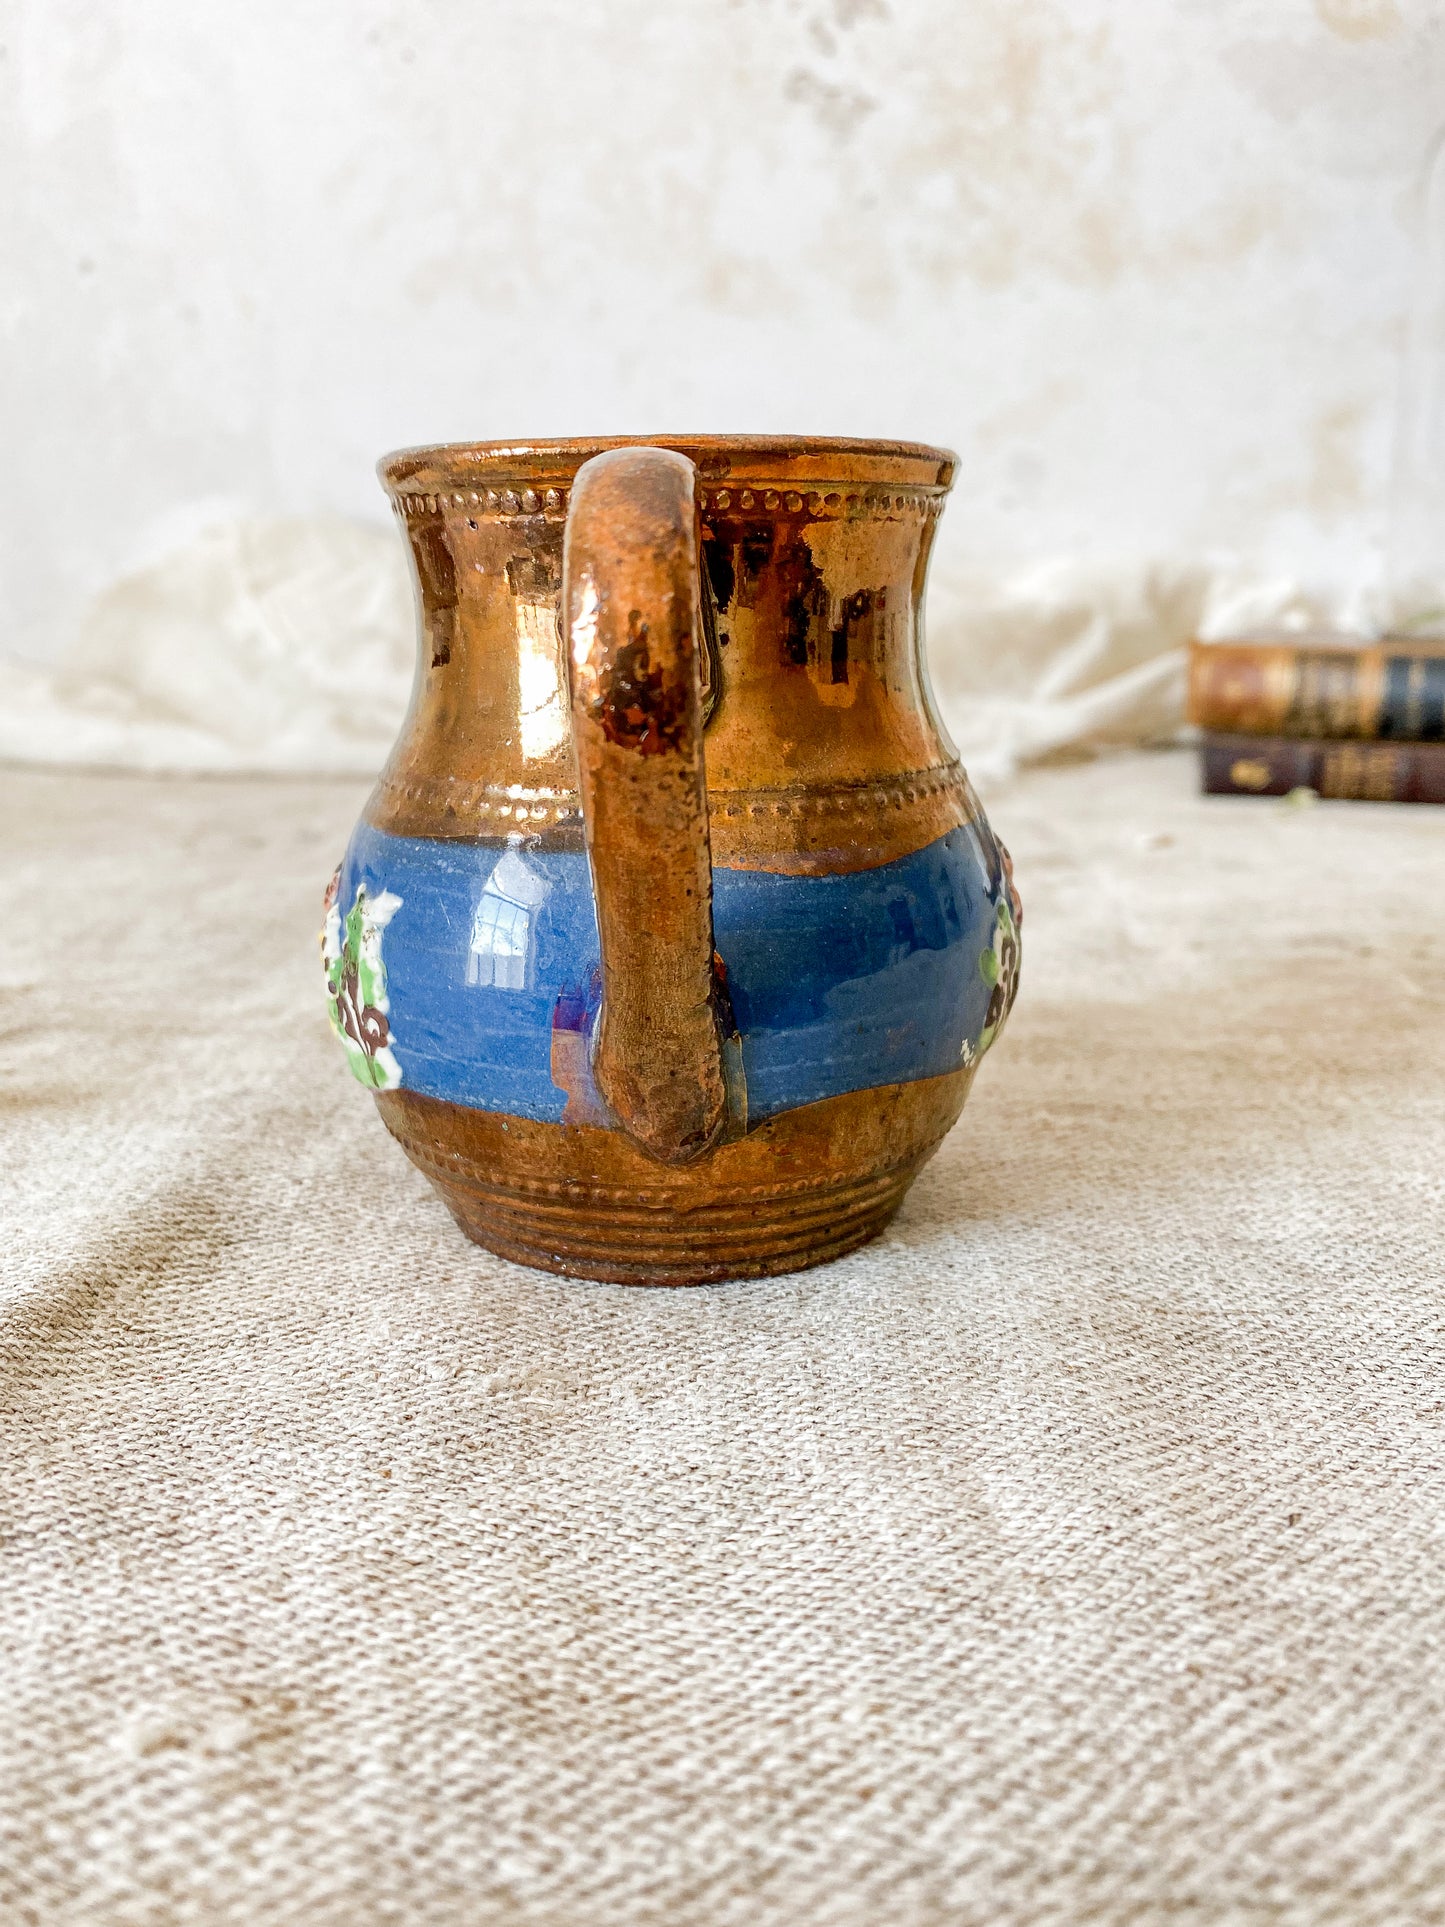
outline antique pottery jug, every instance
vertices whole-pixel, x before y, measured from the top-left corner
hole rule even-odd
[[[955,464],[945,451],[898,442],[689,438],[441,447],[395,454],[380,469],[407,536],[419,591],[421,652],[409,715],[328,893],[323,949],[333,1025],[387,1125],[472,1238],[510,1259],[572,1275],[627,1282],[686,1283],[784,1271],[838,1256],[877,1234],[960,1112],[980,1058],[999,1031],[1017,988],[1019,909],[1009,866],[935,712],[924,663],[921,602],[930,547]]]

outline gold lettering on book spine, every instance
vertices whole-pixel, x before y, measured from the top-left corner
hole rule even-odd
[[[1398,794],[1399,752],[1390,746],[1344,742],[1326,749],[1322,761],[1320,793],[1330,798],[1390,801]]]
[[[1286,732],[1303,736],[1336,736],[1356,734],[1360,726],[1358,660],[1353,654],[1336,651],[1301,651],[1296,658],[1293,697],[1284,724]]]

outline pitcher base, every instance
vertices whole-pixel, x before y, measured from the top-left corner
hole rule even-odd
[[[971,1066],[944,1076],[848,1094],[782,1114],[690,1165],[671,1167],[652,1161],[619,1132],[484,1113],[398,1090],[376,1095],[387,1128],[439,1192],[466,1235],[506,1259],[572,1277],[631,1284],[686,1285],[790,1272],[839,1258],[879,1235],[897,1210],[908,1186],[959,1115],[973,1075]]]

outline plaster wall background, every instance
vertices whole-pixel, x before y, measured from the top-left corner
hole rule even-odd
[[[0,541],[0,650],[97,676],[132,649],[162,693],[174,649],[144,641],[147,602],[191,571],[189,651],[221,649],[194,574],[222,546],[282,524],[311,557],[311,613],[270,649],[332,652],[326,554],[355,555],[356,522],[385,526],[372,463],[385,448],[429,439],[694,428],[901,435],[951,443],[963,458],[936,565],[931,618],[942,686],[1029,694],[1092,611],[1127,605],[1140,636],[1117,657],[1117,622],[1094,656],[1126,671],[1202,614],[1217,591],[1346,607],[1378,591],[1386,542],[1392,430],[1427,155],[1445,111],[1445,11],[1426,0],[672,0],[255,0],[227,10],[170,0],[0,0],[0,414],[6,437]],[[378,534],[370,598],[382,631],[391,620],[393,538]],[[1015,617],[1031,608],[1076,614],[1037,643]]]

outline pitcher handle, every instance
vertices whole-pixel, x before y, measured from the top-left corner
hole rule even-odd
[[[575,475],[564,536],[563,591],[579,784],[600,937],[602,1005],[591,1058],[596,1088],[627,1135],[652,1157],[672,1165],[687,1162],[717,1142],[726,1121],[727,1097],[714,968],[711,857],[703,747],[704,636],[700,603],[699,540],[693,464],[680,454],[656,448],[622,448],[591,457]]]

